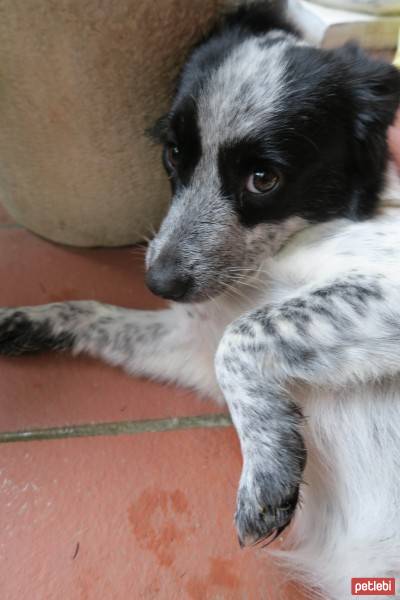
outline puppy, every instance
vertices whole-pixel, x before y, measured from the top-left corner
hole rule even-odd
[[[159,120],[152,132],[163,145],[163,160],[172,188],[172,203],[157,235],[148,246],[146,261],[148,287],[156,294],[174,302],[164,311],[135,311],[87,301],[0,310],[0,352],[6,356],[46,350],[69,350],[97,357],[135,374],[176,383],[226,400],[243,450],[243,468],[237,498],[236,523],[240,544],[252,544],[279,534],[292,520],[291,549],[280,554],[312,586],[332,600],[350,599],[350,577],[399,576],[400,572],[400,216],[387,205],[388,153],[386,135],[400,101],[400,77],[395,67],[369,59],[355,45],[327,51],[308,46],[273,2],[243,7],[227,17],[191,53],[181,73],[169,114]]]

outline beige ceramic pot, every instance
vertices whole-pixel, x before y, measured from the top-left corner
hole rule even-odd
[[[160,221],[169,193],[168,185],[160,164],[160,149],[151,144],[143,132],[167,107],[173,88],[173,82],[190,46],[209,26],[224,3],[220,0],[17,0],[0,0],[0,199],[18,222],[46,238],[68,244],[84,246],[109,246],[129,244],[141,240]]]

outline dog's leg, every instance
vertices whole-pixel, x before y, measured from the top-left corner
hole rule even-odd
[[[244,461],[238,496],[236,519],[240,542],[251,543],[283,529],[290,521],[297,502],[306,453],[301,432],[302,414],[288,393],[288,384],[297,380],[316,386],[340,387],[351,382],[372,380],[379,376],[400,371],[400,292],[382,277],[370,277],[354,274],[317,289],[304,290],[296,297],[282,303],[260,309],[242,317],[227,328],[216,354],[217,377],[230,409],[241,443]]]
[[[196,361],[196,346],[193,342],[193,322],[189,323],[184,311],[178,311],[174,308],[156,311],[131,310],[89,301],[78,301],[15,309],[9,308],[0,309],[0,354],[12,356],[49,350],[70,351],[75,354],[84,353],[104,360],[113,365],[120,366],[130,373],[167,381],[172,381],[199,389],[207,393],[211,392],[215,377],[212,366],[212,353],[210,353],[209,373],[201,372],[205,362]]]

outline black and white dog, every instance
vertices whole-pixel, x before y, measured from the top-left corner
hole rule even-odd
[[[371,60],[353,45],[334,50],[321,50],[305,44],[273,3],[263,3],[235,11],[193,50],[182,71],[170,112],[157,123],[153,132],[164,145],[163,160],[173,188],[173,201],[156,237],[149,245],[146,260],[148,285],[154,293],[174,301],[167,310],[137,311],[83,301],[0,311],[0,352],[6,356],[51,349],[88,353],[135,374],[174,382],[227,401],[241,444],[244,460],[237,501],[236,524],[241,544],[251,544],[283,531],[297,511],[291,534],[293,549],[282,555],[329,598],[340,600],[350,597],[350,577],[400,576],[400,216],[394,206],[400,195],[388,196],[389,165],[386,135],[400,101],[400,76],[393,66]],[[300,489],[303,502],[297,512]]]

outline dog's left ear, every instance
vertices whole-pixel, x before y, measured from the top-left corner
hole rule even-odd
[[[369,58],[357,45],[348,44],[343,47],[333,51],[340,62],[339,67],[344,75],[346,92],[345,101],[342,109],[345,113],[344,117],[350,125],[349,149],[352,162],[351,168],[354,196],[357,201],[356,213],[366,215],[371,213],[384,184],[386,166],[389,155],[387,131],[394,120],[400,101],[400,72],[391,64]]]
[[[397,68],[388,63],[370,58],[356,44],[350,43],[334,51],[342,60],[349,79],[354,115],[354,135],[359,142],[364,142],[372,136],[386,134],[386,130],[393,122],[400,100],[400,73]]]

